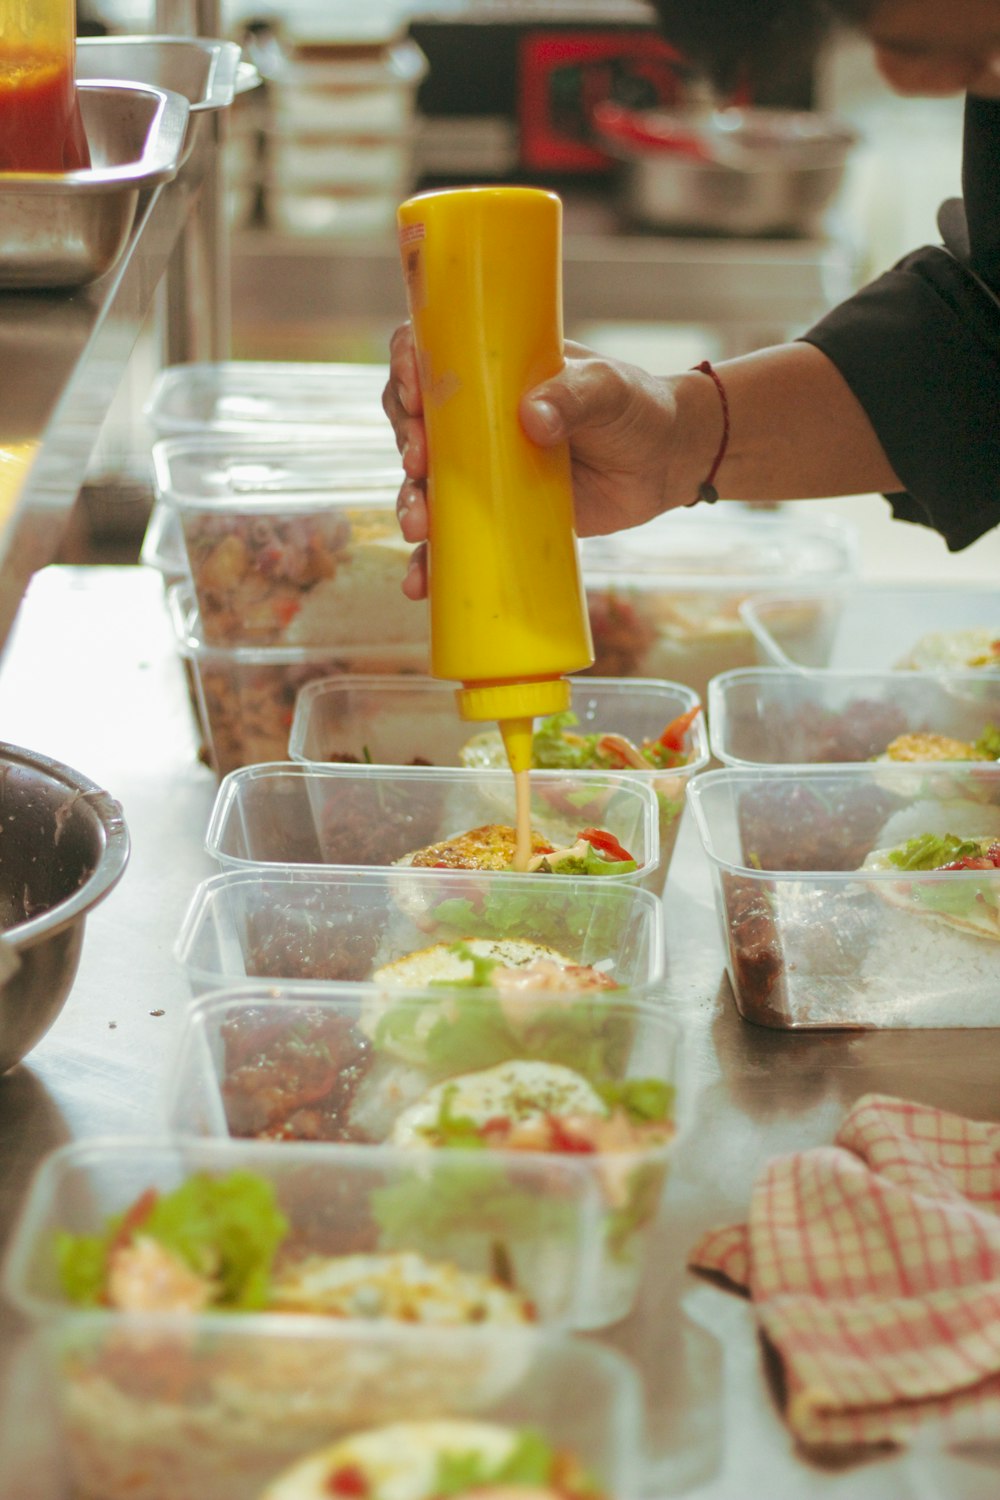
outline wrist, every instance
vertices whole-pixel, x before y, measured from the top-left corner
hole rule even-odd
[[[696,369],[669,378],[675,412],[664,488],[666,508],[691,505],[698,500],[700,487],[712,470],[724,435],[725,421],[719,394],[711,377]]]

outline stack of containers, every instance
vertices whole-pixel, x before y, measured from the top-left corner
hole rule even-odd
[[[396,204],[408,195],[413,171],[414,112],[417,89],[427,70],[427,60],[414,42],[404,36],[398,9],[369,6],[323,6],[310,15],[294,14],[287,19],[285,38],[253,53],[267,83],[270,112],[266,142],[265,205],[269,221],[287,233],[307,235],[383,235],[394,230]]]
[[[857,584],[833,589],[775,593],[744,602],[741,613],[767,666],[722,673],[708,687],[712,749],[724,768],[693,779],[688,795],[711,870],[729,974],[739,1011],[748,1019],[777,1028],[1000,1027],[1000,995],[996,983],[1000,917],[1000,604],[995,590],[929,584],[904,586]]]
[[[310,365],[190,365],[163,372],[150,402],[150,418],[158,438],[152,453],[156,501],[142,555],[164,574],[178,647],[191,679],[208,761],[220,775],[242,765],[285,756],[296,691],[306,680],[340,671],[425,672],[427,665],[427,610],[407,603],[398,588],[408,554],[395,521],[395,501],[402,473],[378,397],[386,376],[381,368]]]

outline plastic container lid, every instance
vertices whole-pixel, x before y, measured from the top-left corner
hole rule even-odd
[[[315,509],[347,504],[392,509],[404,475],[394,448],[362,444],[363,432],[356,443],[315,443],[292,447],[272,441],[256,443],[224,434],[209,433],[157,441],[152,450],[154,485],[159,499],[174,508],[215,506],[229,510]]]

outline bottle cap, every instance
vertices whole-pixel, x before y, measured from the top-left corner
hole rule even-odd
[[[483,720],[529,719],[561,712],[569,708],[571,699],[570,683],[566,678],[558,677],[544,680],[468,686],[455,690],[460,715],[463,719],[476,721]]]

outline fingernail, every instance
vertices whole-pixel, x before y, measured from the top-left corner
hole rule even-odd
[[[555,406],[549,401],[542,399],[536,399],[531,402],[532,408],[542,425],[551,436],[558,436],[562,430],[562,423],[560,414]]]

